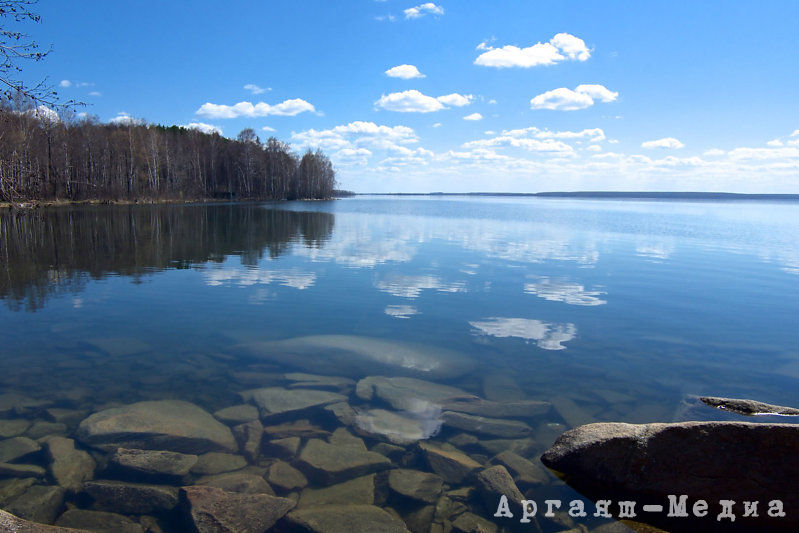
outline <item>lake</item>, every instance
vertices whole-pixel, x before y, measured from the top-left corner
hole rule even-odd
[[[339,446],[347,438],[404,468],[438,472],[420,442],[463,452],[483,465],[507,450],[532,462],[519,467],[519,488],[536,499],[580,497],[537,463],[539,457],[565,429],[597,420],[642,423],[736,418],[696,402],[698,394],[750,399],[799,407],[799,204],[793,202],[638,201],[505,197],[357,197],[328,202],[139,206],[92,206],[0,213],[0,426],[6,439],[76,438],[78,450],[89,450],[98,467],[84,477],[176,485],[213,482],[230,469],[265,478],[278,495],[311,502],[326,487],[384,470],[375,455],[350,472],[300,455],[312,440]],[[259,419],[267,429],[262,446],[240,460],[225,456],[232,466],[195,466],[178,481],[131,465],[113,454],[115,447],[159,449],[145,429],[106,431],[85,422],[87,416],[141,401],[186,400],[210,414],[239,405],[216,416],[228,427]],[[469,492],[470,482],[444,477],[450,508],[425,520],[425,502],[392,490],[371,502],[397,511],[409,524],[450,521],[487,513]],[[6,480],[37,479],[34,487],[55,486],[50,443],[10,458],[9,463],[49,468],[46,472],[6,475]],[[170,509],[130,510],[107,508],[101,488],[90,497],[61,495],[81,507],[117,511],[138,521],[152,514],[164,530],[180,530]],[[184,434],[161,448],[204,458],[210,437]],[[301,471],[307,484],[287,485],[272,468],[277,457]],[[559,531],[577,524],[564,514],[541,521],[543,530]],[[15,506],[31,487],[0,491],[1,504]],[[494,427],[481,427],[475,415],[499,420]],[[288,452],[270,444],[289,444]]]

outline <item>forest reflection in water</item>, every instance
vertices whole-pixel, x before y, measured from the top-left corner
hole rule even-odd
[[[324,212],[304,212],[267,208],[262,205],[173,205],[61,208],[27,211],[0,210],[0,295],[10,309],[34,311],[43,307],[49,297],[81,291],[89,279],[102,279],[110,274],[135,277],[168,269],[180,269],[207,262],[223,262],[227,256],[239,256],[244,266],[255,266],[266,254],[273,259],[286,252],[292,243],[299,242],[308,247],[319,248],[332,235],[336,215]]]

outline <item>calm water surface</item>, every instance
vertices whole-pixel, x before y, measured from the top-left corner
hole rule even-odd
[[[197,206],[86,207],[0,215],[0,393],[17,393],[86,412],[142,400],[173,398],[189,400],[212,412],[240,402],[237,392],[266,384],[264,376],[296,371],[360,379],[372,375],[404,375],[452,385],[491,400],[543,399],[556,405],[549,415],[526,421],[533,429],[532,458],[546,449],[561,430],[590,421],[651,422],[719,418],[723,413],[695,405],[696,394],[747,398],[799,407],[799,204],[784,202],[677,202],[496,198],[409,198],[359,197],[331,202]],[[443,353],[435,369],[366,357],[347,363],[338,348],[313,348],[301,337],[336,334],[355,350],[374,339],[417,350],[428,361]],[[434,441],[443,441],[461,432],[440,424],[433,412],[430,432]],[[280,343],[254,354],[253,343],[288,340],[286,354],[278,354]]]

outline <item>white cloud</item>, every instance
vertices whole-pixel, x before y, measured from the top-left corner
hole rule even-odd
[[[722,156],[726,154],[727,153],[723,150],[715,148],[707,150],[703,154],[703,155],[708,156]]]
[[[495,99],[491,99],[486,103],[493,105],[497,104],[497,100]]]
[[[387,315],[402,319],[407,319],[414,315],[418,314],[419,312],[416,307],[407,305],[387,305],[383,312]]]
[[[264,126],[260,129],[263,131],[268,132],[275,132],[276,130],[277,129],[268,126]]]
[[[455,93],[438,97],[432,97],[424,94],[419,91],[414,89],[381,96],[379,100],[375,102],[375,107],[383,109],[398,112],[414,112],[425,113],[438,111],[444,109],[448,106],[452,106],[461,107],[469,104],[474,97],[471,95],[463,95]]]
[[[560,110],[567,111],[584,109],[593,105],[595,99],[605,102],[612,102],[618,97],[618,93],[609,90],[605,87],[601,85],[591,84],[584,84],[579,86],[574,90],[563,87],[548,91],[538,95],[530,101],[531,109],[537,109]]]
[[[97,97],[101,96],[101,93],[98,91],[92,91],[87,94],[90,96]]]
[[[70,80],[64,79],[59,84],[59,86],[63,88],[67,88],[72,86],[72,82]]]
[[[538,152],[555,153],[561,155],[570,155],[574,153],[574,149],[569,145],[560,141],[549,139],[542,140],[531,138],[523,138],[506,135],[502,135],[494,138],[471,141],[463,144],[463,148],[476,148],[497,147],[502,146],[520,148],[533,152]]]
[[[602,85],[596,84],[581,84],[575,88],[575,92],[582,94],[585,94],[596,100],[599,100],[606,103],[612,102],[616,100],[619,93],[611,91]]]
[[[473,113],[471,114],[463,117],[463,120],[472,121],[478,121],[483,119],[483,116],[479,113]]]
[[[567,88],[558,88],[538,95],[529,101],[532,109],[566,110],[566,111],[583,109],[592,106],[594,102],[590,95],[578,93]]]
[[[452,93],[452,94],[441,96],[436,99],[445,105],[450,106],[461,107],[469,105],[473,99],[473,95],[463,95],[456,93]]]
[[[799,136],[799,129],[795,130],[794,130],[792,134],[790,136],[792,137]]]
[[[385,74],[390,77],[405,79],[422,78],[427,77],[420,72],[416,66],[407,64],[403,64],[391,68],[384,72]]]
[[[440,123],[435,123],[431,126],[434,128],[438,128],[442,126],[442,123],[438,122]]]
[[[278,104],[272,105],[262,102],[255,104],[248,102],[240,102],[232,106],[218,104],[208,103],[203,104],[196,112],[196,114],[204,117],[221,119],[228,119],[242,117],[260,117],[272,115],[285,116],[294,116],[303,112],[314,112],[315,108],[312,104],[302,99],[289,99]]]
[[[300,290],[308,289],[314,285],[316,280],[316,274],[312,272],[303,272],[295,269],[281,270],[265,270],[251,269],[243,270],[228,268],[207,269],[204,273],[206,285],[213,286],[234,285],[240,287],[250,287],[256,285],[267,285],[275,283]]]
[[[408,19],[414,19],[419,18],[427,14],[438,15],[444,15],[444,8],[431,2],[429,2],[413,7],[404,10],[405,18]]]
[[[447,292],[451,293],[462,292],[466,292],[466,285],[462,282],[455,282],[449,283],[442,281],[439,277],[431,275],[424,275],[416,276],[412,275],[390,274],[383,279],[375,283],[375,287],[394,296],[412,299],[419,297],[423,290],[434,290],[438,292]]]
[[[655,148],[672,149],[679,149],[684,147],[685,145],[676,138],[669,137],[650,141],[643,142],[641,145],[642,148],[651,149]]]
[[[258,86],[258,85],[249,83],[243,86],[243,89],[249,91],[253,94],[260,94],[273,90],[270,88],[263,88]]]
[[[546,43],[539,43],[523,49],[513,45],[507,45],[500,48],[494,48],[484,42],[479,45],[477,49],[484,50],[473,62],[478,65],[501,68],[515,67],[528,68],[543,65],[551,65],[568,60],[586,61],[590,56],[590,51],[586,46],[583,40],[567,33],[559,33]]]
[[[138,119],[133,117],[126,112],[122,111],[117,114],[117,116],[110,119],[109,123],[113,124],[124,125],[140,125],[144,123],[143,119]]]
[[[596,306],[608,303],[600,297],[606,293],[600,291],[594,291],[586,290],[583,285],[562,280],[551,279],[546,277],[542,277],[534,282],[524,284],[524,292],[549,301],[554,301],[561,302],[572,305],[585,306]]]
[[[210,124],[199,122],[191,122],[183,127],[190,129],[194,129],[208,134],[213,133],[217,133],[218,135],[222,135],[222,129],[216,126]]]
[[[784,143],[779,139],[774,139],[765,143],[769,146],[776,147],[780,147],[784,145]]]
[[[51,124],[55,124],[61,122],[59,115],[56,111],[44,105],[40,105],[37,107],[25,113],[30,115],[43,122]]]
[[[598,145],[590,145],[585,148],[587,151],[598,152],[602,151],[602,147]]]

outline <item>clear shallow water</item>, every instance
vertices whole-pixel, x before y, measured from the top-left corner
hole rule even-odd
[[[337,201],[256,205],[92,207],[0,215],[0,328],[2,332],[0,392],[16,392],[86,411],[142,400],[172,398],[189,400],[212,412],[239,402],[237,392],[260,385],[258,375],[296,371],[359,378],[391,372],[451,385],[490,399],[517,398],[552,401],[557,409],[532,421],[535,454],[543,452],[562,429],[589,421],[651,422],[723,417],[723,413],[692,405],[692,395],[741,397],[785,405],[799,406],[799,204],[784,202],[659,202],[500,198],[409,198],[359,197]],[[342,365],[333,350],[264,359],[246,348],[255,342],[289,339],[314,335],[340,335],[375,338],[392,343],[411,343],[428,356],[447,350],[438,372],[377,361]],[[460,432],[445,428],[432,439],[442,441]]]

